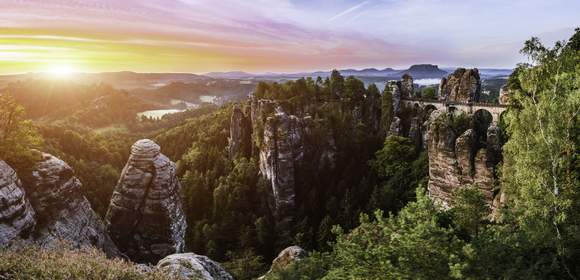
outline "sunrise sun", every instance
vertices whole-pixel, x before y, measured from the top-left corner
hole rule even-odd
[[[55,65],[47,69],[46,72],[51,78],[58,79],[69,79],[73,77],[76,71],[72,66],[62,64],[64,65]]]

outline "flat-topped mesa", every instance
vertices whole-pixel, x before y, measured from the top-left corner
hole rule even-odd
[[[33,231],[36,223],[35,218],[35,213],[27,198],[21,183],[15,171],[3,161],[0,161],[0,248],[9,245],[10,242],[22,239],[28,239]]]
[[[109,257],[117,257],[121,255],[107,233],[104,224],[91,207],[89,202],[82,193],[81,189],[82,185],[72,169],[67,163],[47,153],[43,153],[41,161],[36,164],[25,185],[30,202],[36,213],[37,225],[34,236],[37,243],[44,247],[60,246],[60,241],[64,240],[78,247],[90,245],[102,249]]]
[[[186,228],[186,223],[179,194],[180,184],[176,174],[176,165],[160,152],[160,147],[150,139],[144,139],[136,142],[131,149],[131,154],[127,163],[123,170],[112,197],[106,217],[107,227],[111,237],[122,252],[135,262],[153,263],[170,254],[183,252],[185,245],[184,237]]]
[[[439,99],[451,102],[463,103],[478,102],[480,98],[481,90],[481,84],[479,72],[477,68],[471,69],[458,68],[446,78],[442,78],[439,87]]]

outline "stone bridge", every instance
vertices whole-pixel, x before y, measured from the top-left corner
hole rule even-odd
[[[483,110],[491,114],[494,123],[499,122],[501,114],[506,110],[508,106],[503,104],[474,102],[472,103],[461,103],[450,101],[433,100],[429,99],[411,98],[402,98],[401,103],[411,107],[416,106],[423,108],[430,106],[432,106],[438,110],[448,112],[461,111],[469,114],[473,114],[479,110]]]

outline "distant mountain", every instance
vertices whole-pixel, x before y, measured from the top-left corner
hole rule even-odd
[[[400,79],[403,74],[408,73],[412,75],[415,79],[434,78],[440,78],[449,74],[445,71],[439,69],[437,65],[426,64],[412,65],[409,69],[398,70],[391,68],[378,69],[374,68],[367,68],[359,70],[355,69],[342,69],[338,71],[344,76],[354,76],[366,81],[384,81],[396,79]],[[310,77],[315,78],[320,76],[324,78],[329,76],[331,71],[300,72],[298,73],[273,73],[255,74],[239,71],[233,71],[229,72],[213,72],[205,74],[205,76],[213,78],[230,79],[245,79],[268,80],[285,80],[296,79],[304,77]]]
[[[430,79],[441,78],[447,76],[449,72],[439,69],[437,65],[427,64],[419,64],[417,65],[412,65],[409,69],[398,71],[389,76],[392,78],[396,78],[396,79],[400,78],[403,74],[409,74],[415,79]]]
[[[254,74],[241,71],[230,71],[228,72],[212,72],[204,74],[204,76],[221,79],[245,79],[257,77],[262,75],[258,74]],[[263,74],[266,75],[277,75],[274,73],[269,73],[267,74]]]

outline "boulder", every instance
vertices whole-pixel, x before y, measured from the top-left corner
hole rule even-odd
[[[160,147],[150,139],[144,139],[136,142],[131,149],[131,154],[127,163],[123,170],[112,197],[106,217],[107,227],[111,237],[120,250],[132,260],[141,263],[153,263],[170,254],[183,252],[185,245],[184,237],[186,228],[186,223],[179,194],[180,188],[179,180],[176,175],[176,165],[160,152]]]
[[[3,161],[0,160],[0,247],[8,246],[13,241],[24,239],[29,239],[33,231],[36,224],[35,216],[35,212],[26,196],[25,191],[15,171]]]
[[[234,278],[217,263],[205,256],[199,255],[192,253],[184,253],[180,254],[174,254],[167,256],[159,261],[157,264],[157,268],[167,273],[176,279],[191,279],[214,280],[233,280]]]
[[[257,279],[266,279],[268,275],[272,273],[277,270],[283,270],[293,263],[302,260],[308,256],[308,252],[299,246],[294,245],[286,248],[281,251],[276,258],[272,261],[272,265],[267,273],[259,278]]]
[[[308,253],[302,248],[298,246],[291,246],[282,250],[278,255],[272,262],[270,270],[283,269],[287,267],[291,264],[304,258],[308,256]]]
[[[27,176],[25,186],[30,202],[36,213],[37,225],[35,232],[35,241],[43,247],[49,247],[59,246],[63,240],[77,247],[88,246],[93,246],[102,250],[110,257],[120,257],[120,253],[108,235],[104,224],[99,217],[93,210],[81,191],[82,185],[72,169],[67,163],[47,153],[42,153],[42,159],[34,166],[31,176]]]

